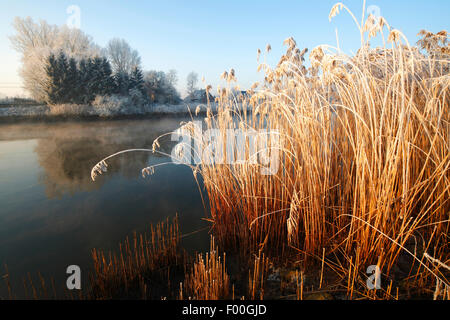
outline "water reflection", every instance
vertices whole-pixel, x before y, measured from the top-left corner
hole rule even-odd
[[[60,127],[52,128],[50,138],[40,139],[35,150],[38,156],[39,165],[45,170],[41,181],[46,187],[47,197],[60,197],[66,193],[71,194],[80,191],[91,191],[97,189],[103,184],[104,180],[99,179],[98,183],[93,183],[88,173],[98,161],[106,156],[121,150],[135,148],[151,148],[154,139],[178,123],[178,121],[163,121],[163,123],[151,123],[147,121],[135,123],[129,122],[114,122],[108,125],[104,124],[99,128],[87,128],[78,124],[73,124],[68,127]],[[114,158],[109,161],[111,174],[118,173],[122,176],[130,179],[137,178],[141,169],[151,161],[162,157],[157,154],[138,152]],[[162,146],[165,152],[170,152],[170,148],[173,144],[167,138]]]
[[[143,232],[148,225],[179,213],[182,232],[187,233],[205,227],[205,222],[201,220],[205,215],[198,187],[189,168],[181,166],[171,165],[158,168],[153,176],[143,180],[140,170],[147,165],[169,161],[157,154],[139,152],[121,155],[108,161],[108,172],[92,182],[90,172],[93,165],[106,156],[124,149],[137,148],[151,148],[153,140],[160,135],[175,129],[187,118],[164,118],[145,120],[128,120],[97,122],[69,122],[65,123],[0,125],[0,264],[7,263],[13,278],[13,283],[19,293],[22,289],[21,278],[28,272],[42,272],[45,277],[55,276],[56,286],[65,284],[65,268],[72,263],[87,269],[91,266],[90,253],[91,248],[115,248],[119,241],[134,231]],[[207,234],[203,233],[185,239],[184,245],[193,250],[205,250],[208,244]],[[160,141],[162,151],[169,153],[174,145],[169,136]],[[3,282],[0,286],[0,296],[6,296]]]

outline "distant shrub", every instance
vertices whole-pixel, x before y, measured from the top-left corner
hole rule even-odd
[[[87,116],[92,114],[92,106],[73,104],[60,104],[58,105],[51,105],[50,107],[49,114],[55,116]]]
[[[133,106],[137,106],[139,107],[145,105],[147,101],[147,97],[144,95],[142,91],[136,88],[129,90],[129,99],[131,103]]]
[[[92,104],[95,114],[102,116],[109,116],[121,114],[125,113],[127,107],[131,104],[130,97],[124,96],[114,95],[109,96],[96,96]]]
[[[181,99],[175,87],[176,79],[175,75],[167,74],[161,71],[147,71],[144,76],[144,88],[150,102],[160,104],[177,104],[181,102]]]

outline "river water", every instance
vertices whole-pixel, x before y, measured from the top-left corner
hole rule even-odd
[[[143,179],[141,169],[151,164],[170,162],[170,158],[150,153],[140,152],[124,154],[108,161],[108,172],[100,176],[93,182],[90,176],[91,167],[105,157],[121,150],[133,148],[152,148],[153,140],[160,135],[179,128],[180,122],[190,120],[176,116],[138,120],[84,121],[45,123],[0,124],[0,276],[5,274],[5,263],[8,268],[13,291],[19,298],[23,292],[23,279],[29,272],[36,283],[38,271],[46,279],[54,278],[57,291],[63,290],[66,282],[66,268],[70,265],[79,265],[82,271],[82,284],[86,282],[92,264],[91,249],[117,250],[119,243],[135,232],[145,232],[151,224],[179,215],[181,233],[186,234],[209,226],[202,218],[206,217],[207,212],[203,206],[200,190],[190,168],[182,165],[169,164],[157,168],[152,176]],[[206,229],[183,239],[183,246],[192,252],[206,250],[208,246],[208,235]],[[170,142],[170,135],[160,141],[162,151],[170,154],[175,142]],[[7,298],[6,283],[0,278],[0,297]]]

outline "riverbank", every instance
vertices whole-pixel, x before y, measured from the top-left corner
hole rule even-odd
[[[30,106],[18,106],[4,107],[0,108],[0,123],[4,123],[22,121],[43,121],[87,119],[118,119],[144,117],[197,114],[206,114],[207,108],[206,104],[192,102],[174,105],[164,104],[137,106],[131,106],[124,108],[108,108],[89,105],[69,105],[71,104],[51,106],[46,105]],[[210,107],[212,112],[217,112],[217,104],[211,102]]]

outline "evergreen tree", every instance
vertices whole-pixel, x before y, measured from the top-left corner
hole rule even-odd
[[[72,103],[76,103],[79,98],[80,92],[80,88],[82,85],[82,83],[80,83],[78,66],[76,61],[73,57],[69,59],[68,66],[68,70],[67,81],[66,85],[68,86],[69,93],[68,91],[68,98],[71,104]]]
[[[47,86],[45,89],[47,97],[46,98],[47,102],[51,104],[63,103],[67,103],[71,101],[70,94],[72,89],[70,85],[71,80],[72,80],[69,76],[69,64],[66,55],[61,51],[56,58],[54,54],[49,55],[47,59],[47,64],[46,71],[48,78]]]
[[[102,59],[100,57],[96,57],[92,60],[91,69],[91,73],[92,77],[90,80],[90,86],[92,95],[95,96],[102,93],[104,88],[103,87],[103,82],[104,78],[103,71]]]
[[[101,64],[102,76],[103,74],[101,90],[100,94],[105,95],[109,95],[113,94],[115,90],[115,86],[114,79],[112,76],[112,71],[111,66],[109,62],[106,58],[102,58]]]
[[[45,86],[45,90],[47,97],[46,96],[47,103],[53,104],[58,102],[58,91],[59,87],[58,70],[57,62],[56,58],[54,54],[51,54],[48,58],[46,69],[46,72],[48,76],[48,82],[46,88]]]
[[[127,96],[130,88],[130,76],[125,72],[120,72],[116,74],[115,74],[114,78],[116,86],[116,90],[115,93],[116,93],[123,96]]]
[[[96,92],[98,91],[98,86],[97,82],[99,77],[97,67],[95,60],[96,59],[89,58],[87,61],[88,70],[87,77],[86,85],[88,89],[88,93],[86,97],[85,96],[87,105],[95,99]]]
[[[69,66],[67,58],[65,54],[61,51],[58,56],[57,61],[57,78],[58,82],[57,89],[57,97],[58,103],[66,103],[70,102],[70,91],[71,89],[69,85],[68,72]]]
[[[144,84],[144,79],[142,71],[138,67],[134,67],[130,79],[130,88],[128,89],[136,89],[140,92],[145,95]]]
[[[93,72],[93,64],[91,59],[81,59],[79,68],[80,76],[80,83],[82,84],[82,88],[80,94],[80,98],[78,102],[79,103],[87,104],[91,102],[95,98],[94,94],[92,90]]]
[[[52,104],[63,103],[88,104],[92,102],[97,95],[110,95],[116,93],[127,95],[130,88],[130,77],[126,74],[121,74],[115,78],[112,75],[111,66],[107,59],[103,57],[81,59],[79,63],[73,58],[67,59],[66,55],[61,52],[57,57],[52,53],[48,58],[46,72],[49,79],[46,88],[47,102]],[[140,87],[142,81],[138,71],[135,76],[137,86]]]
[[[79,74],[79,83],[80,81],[79,93],[78,97],[76,99],[76,104],[80,104],[84,102],[84,96],[86,95],[87,91],[86,85],[85,85],[87,69],[87,64],[85,59],[81,59],[79,63],[79,68],[78,66]]]

